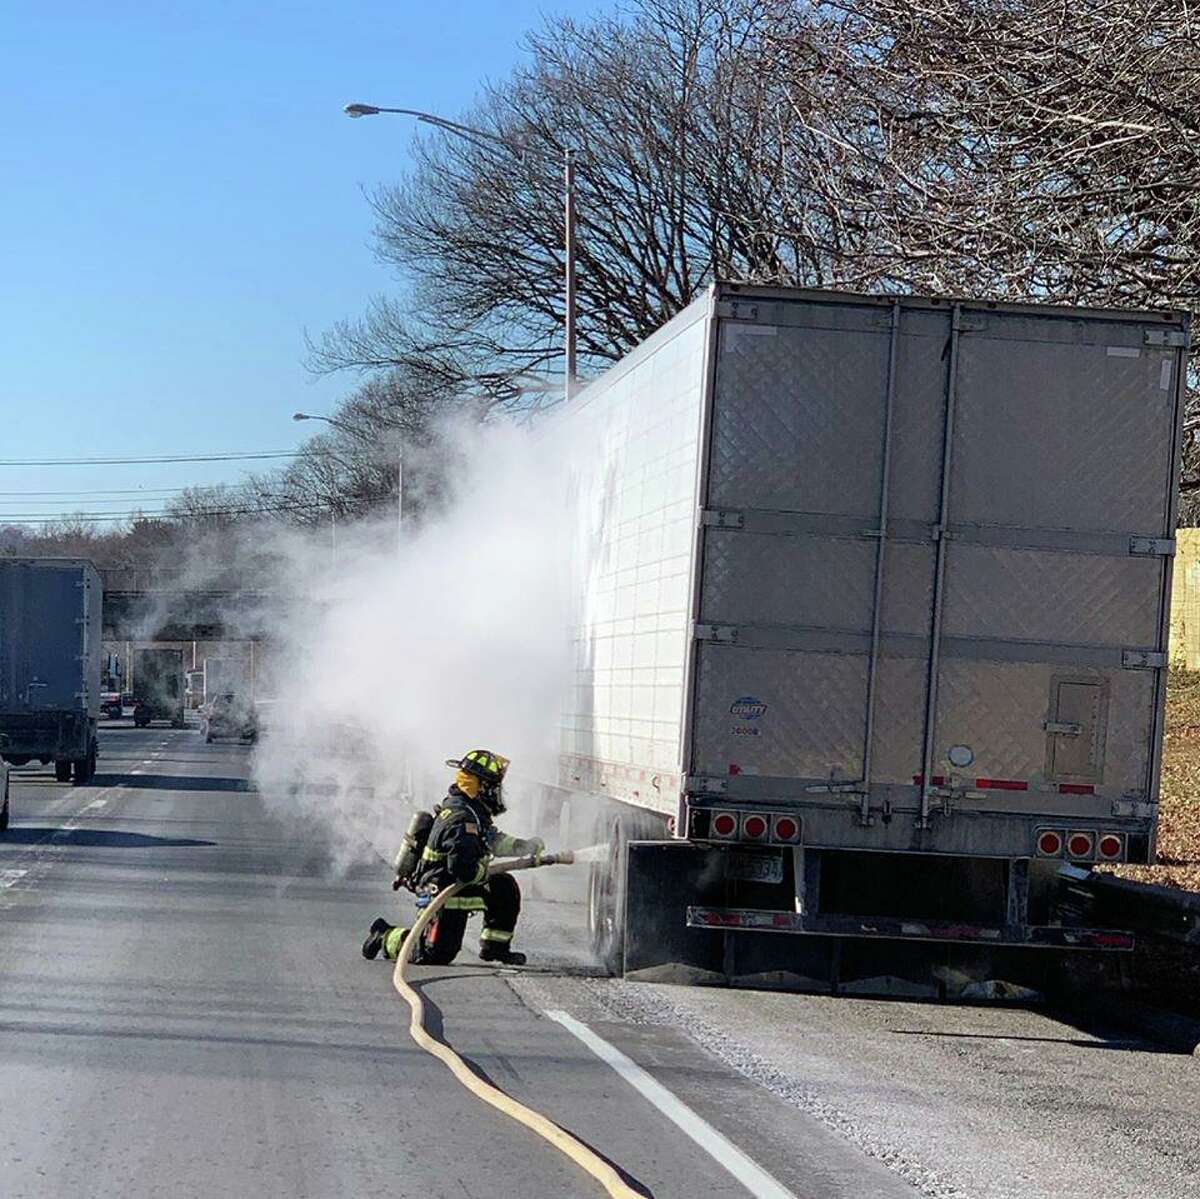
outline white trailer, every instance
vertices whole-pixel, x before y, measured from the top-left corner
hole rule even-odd
[[[1188,320],[1186,313],[1107,311],[717,285],[584,391],[556,419],[568,423],[578,527],[576,664],[553,793],[573,828],[599,821],[613,854],[593,872],[590,903],[595,948],[617,970],[681,963],[722,974],[815,973],[814,957],[871,939],[964,942],[979,945],[1129,947],[1129,938],[1061,923],[1049,887],[1061,865],[1153,860]]]

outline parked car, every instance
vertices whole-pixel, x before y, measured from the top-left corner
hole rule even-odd
[[[258,725],[254,705],[234,693],[225,693],[214,698],[205,711],[203,729],[206,743],[211,743],[218,737],[236,738],[253,742],[257,739]]]

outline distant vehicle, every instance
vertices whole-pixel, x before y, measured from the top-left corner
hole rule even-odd
[[[98,748],[97,733],[101,688],[101,622],[102,586],[99,574],[90,560],[64,558],[17,558],[0,560],[0,731],[7,737],[2,754],[10,764],[22,766],[35,759],[44,765],[54,762],[56,780],[85,784],[94,777]]]
[[[184,728],[184,671],[182,650],[169,648],[139,648],[134,651],[133,684],[133,713],[135,725],[140,728],[146,727],[154,720],[168,720],[174,728]]]
[[[215,697],[205,710],[204,729],[205,742],[211,744],[216,738],[235,738],[252,742],[257,739],[258,721],[253,705],[234,693],[230,692]]]
[[[100,710],[103,715],[111,719],[120,719],[123,715],[122,695],[117,692],[101,692]]]

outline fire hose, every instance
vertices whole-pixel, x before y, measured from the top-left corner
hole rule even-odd
[[[465,1088],[477,1097],[540,1136],[594,1178],[616,1199],[641,1199],[641,1194],[630,1187],[612,1165],[590,1148],[542,1114],[521,1103],[475,1073],[455,1050],[429,1033],[425,1025],[425,1007],[421,995],[410,985],[407,976],[410,960],[426,929],[449,899],[463,889],[460,883],[440,891],[423,910],[400,949],[393,976],[394,986],[411,1008],[410,1034],[417,1045],[444,1064]],[[496,862],[489,866],[489,875],[555,864],[572,864],[575,855],[568,852]]]

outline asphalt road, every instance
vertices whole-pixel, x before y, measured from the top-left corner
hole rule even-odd
[[[0,1191],[4,1199],[164,1196],[528,1196],[598,1195],[599,1187],[541,1141],[476,1100],[407,1038],[407,1010],[391,988],[389,967],[360,958],[363,927],[391,898],[384,864],[334,877],[318,828],[270,816],[246,783],[249,749],[238,745],[204,745],[197,732],[105,727],[100,768],[94,786],[73,789],[27,769],[16,774],[13,830],[0,845]],[[741,1196],[748,1191],[564,1027],[522,1001],[504,974],[471,964],[426,972],[425,991],[450,1040],[488,1076],[593,1144],[651,1196]],[[756,1130],[742,1149],[798,1196],[911,1195],[908,1185],[829,1130],[709,1056],[680,1032],[613,1022],[589,1027],[650,1068],[685,1101],[720,1096],[697,1135],[721,1126],[732,1138]]]
[[[14,827],[0,843],[0,1199],[208,1196],[600,1196],[599,1188],[541,1141],[476,1100],[407,1038],[407,1011],[390,986],[390,966],[358,955],[365,924],[393,903],[383,862],[345,869],[332,860],[322,828],[275,797],[270,810],[246,784],[250,750],[233,744],[204,745],[197,732],[105,727],[95,785],[73,789],[30,769],[14,772]],[[500,1087],[549,1115],[606,1155],[647,1195],[837,1199],[864,1197],[1191,1196],[1200,1170],[1199,1060],[1155,1053],[1147,1045],[1063,1025],[1041,1012],[654,987],[589,977],[578,908],[534,899],[527,906],[519,939],[534,963],[518,975],[481,966],[465,953],[459,966],[424,971],[423,989],[447,1038]],[[617,1050],[688,1107],[681,1128],[548,1012],[563,1012]],[[738,1151],[752,1172],[739,1182],[727,1168]]]

